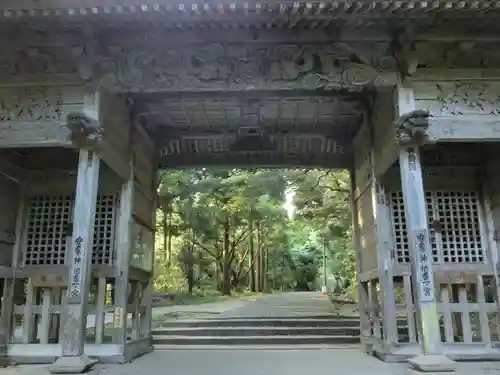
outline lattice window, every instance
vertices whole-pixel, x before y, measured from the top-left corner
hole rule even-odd
[[[24,251],[24,265],[61,265],[65,263],[66,239],[64,232],[65,226],[70,220],[72,215],[73,199],[71,196],[38,196],[30,199],[28,203],[28,211],[26,241],[26,245]]]
[[[28,203],[28,213],[26,229],[26,243],[23,253],[23,265],[61,265],[65,264],[66,246],[66,237],[65,228],[67,223],[71,221],[73,213],[74,197],[61,195],[62,196],[39,196],[31,198]],[[94,240],[92,264],[112,264],[114,241],[114,231],[117,195],[104,195],[97,198],[94,234]]]
[[[96,214],[94,228],[94,236],[93,255],[92,264],[112,264],[113,250],[114,230],[116,206],[116,195],[107,195],[105,196],[100,196],[97,202],[96,209]]]
[[[445,263],[453,263],[484,262],[483,243],[480,230],[479,215],[480,208],[478,196],[475,192],[446,192],[438,191],[436,194],[436,203],[440,221],[443,227],[441,236],[442,240],[443,259]]]
[[[472,191],[426,191],[425,195],[427,206],[427,213],[430,221],[438,220],[443,228],[440,234],[430,232],[430,238],[434,262],[455,263],[475,263],[484,261],[484,253],[479,220],[480,214],[480,206],[478,194]],[[393,229],[393,234],[395,241],[395,254],[397,263],[408,263],[410,258],[402,192],[391,192],[391,205]]]

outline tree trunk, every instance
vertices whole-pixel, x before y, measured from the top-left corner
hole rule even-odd
[[[264,248],[263,246],[263,288],[264,292],[268,293],[269,292],[268,285],[268,279],[267,275],[268,269],[268,249],[266,245]]]
[[[259,292],[263,292],[262,276],[263,272],[262,265],[262,253],[261,238],[260,223],[258,222],[256,226],[257,231],[257,252],[255,261],[257,273],[256,271],[256,277],[257,291]]]
[[[229,267],[230,267],[229,261],[230,251],[230,227],[229,220],[228,218],[224,224],[223,254],[222,265],[222,291],[221,291],[223,295],[230,295],[230,271]]]
[[[275,251],[273,255],[273,287],[272,285],[273,290],[276,290],[277,284],[277,259],[276,248]]]
[[[250,289],[252,292],[256,292],[256,281],[255,264],[254,260],[255,256],[254,238],[253,229],[253,222],[251,219],[249,222],[249,228],[250,232],[249,239],[249,264],[250,270],[249,274],[250,282]]]
[[[172,222],[172,212],[171,207],[170,205],[168,212],[168,216],[167,229],[168,233],[167,238],[167,246],[168,262],[169,267],[172,263],[172,232],[171,228]]]
[[[163,218],[162,222],[163,232],[163,258],[164,262],[169,262],[168,257],[168,229],[167,214],[167,210],[162,205],[161,211],[162,209],[162,214]]]

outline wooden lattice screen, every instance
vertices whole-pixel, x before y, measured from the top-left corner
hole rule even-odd
[[[441,224],[441,232],[431,232],[431,240],[434,263],[483,263],[485,258],[480,223],[480,202],[479,195],[473,191],[437,191],[433,190],[425,192],[429,222],[438,220]],[[390,201],[392,214],[393,232],[395,243],[395,258],[398,263],[409,263],[410,257],[406,227],[403,196],[401,191],[391,193]]]
[[[66,224],[71,220],[73,213],[74,197],[65,195],[57,196],[40,196],[32,197],[28,202],[28,207],[26,227],[26,241],[23,250],[23,264],[28,266],[65,265],[66,247],[66,235],[65,230]],[[114,232],[117,195],[102,195],[98,195],[94,228],[94,240],[92,264],[112,264],[113,258]]]

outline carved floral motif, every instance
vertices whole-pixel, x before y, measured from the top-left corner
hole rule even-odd
[[[500,115],[500,99],[499,95],[493,92],[487,84],[479,83],[459,83],[454,84],[450,91],[448,84],[446,87],[438,84],[437,86],[439,93],[438,101],[441,103],[441,114],[445,116],[466,115]]]
[[[0,91],[0,122],[23,121],[40,121],[61,120],[62,114],[62,96],[61,89],[57,88],[37,87],[25,87],[27,88],[9,89]]]

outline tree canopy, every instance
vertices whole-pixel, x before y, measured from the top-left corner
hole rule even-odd
[[[155,289],[168,292],[185,289],[191,293],[196,289],[213,289],[227,295],[236,290],[267,291],[274,290],[314,290],[323,285],[325,279],[334,280],[338,288],[347,288],[355,276],[354,252],[351,243],[351,217],[349,199],[349,179],[347,173],[326,170],[230,169],[191,169],[163,172],[158,188],[158,202],[155,280]]]

